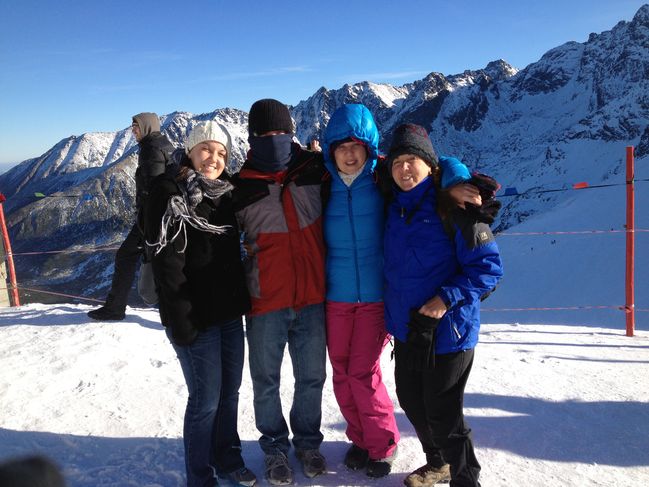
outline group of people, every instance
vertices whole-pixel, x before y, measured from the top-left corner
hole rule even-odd
[[[243,487],[256,484],[256,475],[244,465],[237,427],[238,394],[242,379],[244,342],[247,338],[256,423],[264,456],[265,477],[271,485],[290,485],[294,479],[288,455],[291,445],[306,477],[322,475],[328,469],[322,452],[321,405],[327,350],[332,367],[334,392],[347,426],[350,443],[343,464],[375,478],[389,475],[400,439],[391,399],[382,379],[379,357],[393,336],[396,394],[422,445],[427,462],[404,478],[407,487],[430,486],[449,479],[452,486],[477,486],[480,468],[463,413],[463,397],[480,328],[479,301],[494,288],[503,271],[498,249],[488,225],[498,205],[481,204],[494,193],[487,177],[474,178],[458,159],[437,156],[424,127],[405,123],[395,130],[387,157],[379,155],[379,133],[371,112],[361,104],[343,105],[333,114],[325,130],[322,151],[305,149],[295,141],[293,122],[287,107],[275,99],[262,99],[251,105],[248,124],[250,151],[238,174],[230,175],[227,169],[233,143],[226,128],[214,121],[199,122],[189,130],[184,148],[170,153],[167,146],[157,142],[155,161],[164,160],[163,167],[149,166],[145,150],[159,135],[159,122],[144,114],[133,116],[133,132],[140,145],[137,187],[139,218],[129,237],[152,263],[161,320],[181,366],[189,391],[183,434],[188,486],[212,486],[222,479]],[[88,313],[94,319],[123,319],[126,303],[124,274],[131,288],[138,254],[120,249],[117,255],[112,289],[104,306]],[[281,365],[287,343],[295,379],[293,399],[287,425],[280,398]]]

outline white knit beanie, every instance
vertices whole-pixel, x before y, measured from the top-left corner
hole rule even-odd
[[[214,121],[204,121],[206,122],[201,122],[194,126],[188,134],[185,146],[185,150],[188,155],[193,147],[202,142],[209,141],[215,141],[220,143],[227,149],[227,157],[229,158],[231,151],[231,136],[224,126]]]

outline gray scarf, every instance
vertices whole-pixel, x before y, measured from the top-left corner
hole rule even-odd
[[[190,225],[198,230],[218,235],[225,234],[231,229],[230,225],[217,226],[211,224],[204,218],[196,215],[195,210],[199,203],[206,197],[216,202],[225,194],[233,189],[232,183],[219,179],[211,180],[189,168],[187,178],[178,183],[182,194],[171,196],[168,201],[167,207],[162,219],[158,242],[146,242],[147,245],[155,248],[155,255],[159,254],[166,245],[175,241],[180,234],[184,235],[184,248],[178,252],[182,253],[186,250],[187,242],[186,224]],[[177,225],[177,229],[170,239],[167,233]]]

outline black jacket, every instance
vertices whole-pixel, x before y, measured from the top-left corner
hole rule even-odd
[[[142,211],[146,205],[146,200],[150,190],[151,182],[158,176],[165,173],[166,163],[174,148],[165,135],[160,132],[153,132],[139,140],[139,147],[138,166],[135,173],[136,189],[136,206],[138,210],[139,219],[140,223],[143,219]]]
[[[161,252],[152,259],[154,275],[159,298],[162,325],[171,328],[173,340],[178,346],[192,343],[199,331],[230,321],[246,313],[251,307],[241,257],[239,233],[230,194],[226,194],[215,203],[206,197],[196,208],[196,214],[207,219],[212,225],[231,225],[231,230],[222,236],[200,231],[186,224],[187,246],[184,252],[180,252],[185,244],[185,237],[182,231],[173,243],[168,244]],[[161,175],[153,181],[147,205],[146,236],[148,242],[158,241],[161,221],[170,197],[181,193],[177,183],[168,175]],[[168,229],[169,238],[174,235],[177,228]]]

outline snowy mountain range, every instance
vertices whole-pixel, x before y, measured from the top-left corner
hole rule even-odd
[[[502,197],[504,207],[495,230],[510,230],[524,222],[533,227],[535,221],[544,221],[545,228],[558,220],[569,226],[621,228],[624,214],[610,214],[610,221],[589,213],[589,205],[602,204],[610,210],[608,193],[564,191],[540,192],[547,189],[570,189],[573,183],[586,181],[591,185],[624,184],[624,146],[636,146],[636,179],[647,178],[649,149],[649,5],[644,5],[630,22],[621,21],[609,31],[591,35],[585,43],[569,42],[547,52],[539,61],[519,70],[500,60],[489,63],[484,69],[447,76],[434,72],[422,79],[400,86],[364,82],[332,90],[322,87],[309,98],[290,108],[301,142],[321,137],[331,114],[343,103],[363,103],[372,111],[381,130],[383,150],[389,146],[390,135],[397,124],[409,121],[426,126],[439,154],[459,156],[470,168],[495,176],[504,187],[515,187],[520,195]],[[118,244],[132,223],[134,203],[134,176],[138,148],[128,129],[107,133],[90,133],[64,139],[38,158],[28,159],[0,177],[0,190],[8,197],[5,206],[14,253],[78,248],[79,252],[36,256],[16,256],[20,282],[45,287],[88,296],[103,297],[112,272],[112,252],[82,253],[83,248]],[[199,115],[179,111],[162,117],[163,130],[175,145],[182,146],[187,130],[200,120],[213,119],[225,124],[234,136],[233,172],[242,164],[247,150],[247,113],[233,109],[221,109]],[[582,220],[563,218],[582,206]],[[649,249],[646,241],[639,241],[637,251]],[[617,192],[609,197],[623,199],[623,193]],[[546,267],[557,259],[549,255]],[[36,192],[48,195],[37,199]],[[515,269],[513,259],[507,269]],[[33,300],[47,301],[40,295]]]

